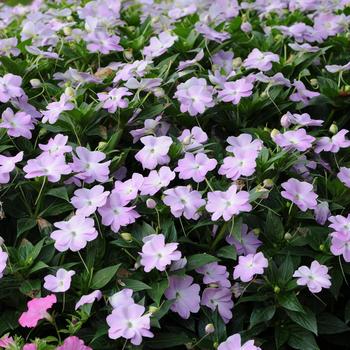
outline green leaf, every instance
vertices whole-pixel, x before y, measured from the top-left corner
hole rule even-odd
[[[160,301],[165,291],[168,287],[168,280],[162,280],[162,281],[151,284],[151,289],[147,290],[147,293],[150,297],[158,306],[160,305]]]
[[[37,225],[36,220],[33,218],[21,218],[17,220],[17,238],[18,238],[24,233],[28,231]]]
[[[117,265],[104,268],[105,269],[100,270],[95,274],[94,275],[92,279],[91,286],[89,286],[93,289],[99,289],[104,287],[113,278],[120,266],[120,264],[117,264]]]
[[[329,313],[324,313],[318,315],[317,320],[318,324],[319,334],[338,334],[350,331],[350,327],[349,327],[341,320],[337,317]]]
[[[202,266],[212,262],[213,262],[220,260],[211,255],[204,253],[202,254],[196,254],[189,257],[187,261],[187,271],[195,270],[196,269]]]
[[[300,312],[301,313],[305,313],[305,312],[302,306],[294,293],[287,293],[289,294],[280,295],[278,296],[278,300],[281,306],[286,309],[292,311]]]
[[[288,340],[288,345],[290,345],[293,349],[306,350],[319,350],[319,348],[312,333],[298,326],[291,326],[290,328],[289,326],[290,336]]]
[[[221,258],[224,258],[232,260],[236,260],[237,256],[237,254],[236,249],[234,245],[229,245],[221,248],[217,251],[216,255]]]
[[[69,201],[69,197],[66,185],[61,187],[53,188],[49,190],[46,194],[47,195],[55,197],[66,200],[68,203]]]
[[[283,262],[279,267],[278,272],[278,279],[280,283],[284,285],[292,279],[292,277],[294,270],[293,262],[289,254],[285,257],[285,258]]]
[[[289,311],[286,311],[291,320],[293,321],[302,327],[310,331],[316,335],[318,331],[317,327],[317,323],[315,314],[309,310],[306,310],[306,313],[302,313],[288,310]]]
[[[188,334],[181,332],[174,332],[170,333],[162,333],[157,335],[157,336],[154,340],[148,341],[146,343],[149,348],[154,349],[160,349],[173,348],[177,346],[183,345],[191,341],[191,338],[186,335]]]
[[[251,328],[256,325],[263,322],[266,322],[272,319],[275,313],[276,309],[277,308],[273,305],[269,305],[269,306],[260,307],[254,308],[254,309],[250,317],[250,324],[249,328]]]
[[[282,240],[284,236],[284,228],[281,219],[275,214],[270,210],[269,209],[266,220],[265,231],[264,231],[267,238],[271,240]]]
[[[125,284],[126,288],[130,288],[131,289],[135,292],[152,289],[150,286],[140,281],[131,279],[126,279],[123,281]]]
[[[345,307],[344,316],[345,323],[349,323],[350,321],[350,301],[349,299]]]
[[[244,218],[240,217],[236,219],[235,218],[234,224],[230,232],[230,235],[236,239],[240,242],[242,241],[241,235],[242,229],[243,219]]]

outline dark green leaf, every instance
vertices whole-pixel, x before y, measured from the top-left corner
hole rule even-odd
[[[317,335],[317,323],[316,318],[314,313],[309,310],[306,310],[306,313],[302,313],[288,310],[289,311],[286,311],[291,320],[293,321],[302,327],[312,332],[316,335]]]
[[[214,262],[219,260],[215,257],[211,255],[204,253],[202,254],[196,254],[189,257],[187,261],[187,265],[186,267],[188,271],[190,271],[198,268],[209,263]]]
[[[108,267],[107,267],[101,270],[100,270],[95,274],[94,275],[92,279],[91,286],[92,289],[98,289],[102,288],[113,278],[120,266],[120,264],[117,265]]]

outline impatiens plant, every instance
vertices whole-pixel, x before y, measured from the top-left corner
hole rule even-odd
[[[350,146],[349,128],[350,84],[350,2],[346,0],[128,0],[4,0],[0,8],[0,348],[14,350],[145,350],[160,349],[187,350],[310,350],[349,349],[350,321]]]

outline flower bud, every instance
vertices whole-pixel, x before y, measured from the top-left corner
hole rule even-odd
[[[217,349],[219,345],[218,342],[214,342],[213,345],[214,349]]]
[[[242,65],[242,61],[241,57],[236,57],[235,59],[234,57],[232,64],[233,64],[233,68],[238,68]]]
[[[36,221],[40,232],[44,232],[43,231],[51,228],[52,226],[50,222],[45,219],[41,218],[40,216]]]
[[[131,49],[127,50],[126,49],[123,53],[125,58],[127,59],[125,60],[132,60],[133,58],[133,54]]]
[[[73,98],[75,96],[75,92],[73,88],[71,87],[66,87],[65,91],[65,95],[66,95],[71,98]]]
[[[38,79],[32,79],[31,78],[30,83],[33,88],[38,88],[42,85],[40,80]]]
[[[153,92],[156,97],[163,97],[164,95],[164,89],[163,89],[159,87],[158,87],[154,89]]]
[[[148,312],[152,314],[153,314],[158,311],[158,308],[154,306],[149,306]]]
[[[284,235],[284,239],[286,240],[290,240],[292,237],[292,235],[288,232]]]
[[[330,126],[329,131],[330,133],[335,134],[338,132],[338,128],[336,124],[334,123]]]
[[[189,136],[185,137],[182,142],[183,146],[184,144],[185,146],[190,145],[190,144],[192,140],[192,136],[190,134]]]
[[[280,133],[279,130],[275,129],[273,129],[270,134],[271,138],[273,138],[279,134]]]
[[[215,330],[215,328],[213,324],[211,323],[210,323],[205,326],[205,330],[206,334],[210,334],[214,332]]]
[[[274,288],[274,292],[275,294],[279,294],[281,290],[279,286],[275,286]]]
[[[314,78],[312,79],[310,79],[310,83],[313,88],[318,88],[318,80]]]
[[[324,251],[325,249],[325,245],[324,244],[320,244],[319,248],[321,250],[319,251]]]
[[[252,31],[252,27],[250,23],[249,22],[245,22],[243,23],[242,23],[240,28],[243,32],[247,33]]]
[[[70,27],[65,27],[63,28],[63,32],[66,36],[70,36],[72,33],[72,28]]]
[[[263,186],[266,188],[272,188],[274,185],[274,183],[272,179],[265,179],[263,182]]]
[[[152,209],[154,209],[155,208],[157,204],[155,200],[151,198],[150,198],[146,200],[146,204],[147,208]]]
[[[131,242],[133,239],[132,235],[130,233],[126,232],[122,232],[121,234],[120,232],[120,237],[121,235],[122,239],[128,242]]]
[[[261,232],[260,228],[254,228],[253,231],[256,236],[258,236]]]
[[[346,92],[350,92],[350,85],[345,85],[344,88],[345,93]]]

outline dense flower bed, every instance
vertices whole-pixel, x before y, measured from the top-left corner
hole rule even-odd
[[[350,95],[350,38],[349,34],[350,12],[347,0],[264,0],[252,1],[220,0],[128,1],[108,0],[36,0],[29,5],[0,6],[0,229],[0,348],[32,350],[151,349],[285,350],[349,349],[350,293],[347,280],[350,273],[350,142],[348,138]]]

